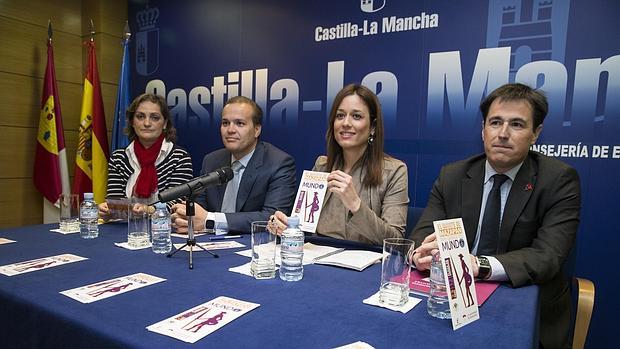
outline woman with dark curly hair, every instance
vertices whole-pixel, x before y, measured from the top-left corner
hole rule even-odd
[[[112,199],[138,197],[155,201],[158,192],[185,183],[193,178],[192,160],[188,152],[176,145],[176,131],[172,123],[169,110],[164,98],[154,94],[142,94],[136,98],[128,108],[126,113],[127,125],[125,132],[131,142],[126,148],[115,150],[111,155],[108,167],[108,178],[107,197]],[[107,215],[109,211],[107,203],[103,202],[99,206],[99,210],[102,215]],[[175,204],[174,200],[169,205]]]

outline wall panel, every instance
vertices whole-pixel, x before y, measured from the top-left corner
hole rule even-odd
[[[46,52],[47,24],[50,17],[54,31],[54,60],[63,118],[65,141],[69,171],[72,180],[74,170],[83,84],[87,51],[83,45],[83,40],[88,39],[89,28],[84,26],[91,18],[95,21],[99,71],[102,82],[102,92],[109,136],[111,132],[122,49],[120,39],[127,14],[127,2],[123,0],[102,2],[89,0],[35,0],[31,1],[1,0],[0,5],[0,65],[0,131],[0,142],[0,176],[0,228],[43,223],[42,198],[33,186],[32,177],[43,78],[47,59]]]
[[[2,178],[0,181],[0,208],[0,227],[13,227],[26,225],[39,224],[42,222],[42,203],[41,196],[35,188],[31,178],[24,178],[10,179]]]
[[[0,120],[0,125],[7,126],[32,127],[38,127],[43,79],[16,74],[0,72],[0,100],[6,103],[0,103],[0,114],[2,117]],[[57,83],[58,87],[62,112],[64,127],[65,129],[77,129],[82,95],[82,83],[69,83],[61,81]]]
[[[47,28],[48,19],[51,19],[54,31],[61,31],[75,35],[79,35],[81,31],[81,10],[82,6],[80,0],[30,0],[26,1],[0,1],[0,12],[2,16],[41,26]]]
[[[46,57],[47,23],[43,26],[37,26],[5,17],[0,17],[0,39],[3,43],[0,47],[0,71],[8,72],[37,77],[43,77],[45,71]],[[80,37],[73,34],[68,34],[60,32],[55,32],[53,37],[56,74],[58,81],[79,82],[82,77],[81,52],[82,48]]]

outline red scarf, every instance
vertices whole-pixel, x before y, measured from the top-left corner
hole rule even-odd
[[[155,166],[155,162],[159,154],[164,138],[163,132],[155,143],[148,148],[146,148],[141,144],[139,140],[134,141],[134,150],[141,168],[141,170],[134,188],[135,196],[142,198],[149,198],[157,189],[157,174]]]

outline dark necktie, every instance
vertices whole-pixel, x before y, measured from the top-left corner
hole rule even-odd
[[[501,220],[501,194],[500,187],[509,177],[502,174],[495,174],[493,177],[493,186],[488,196],[483,217],[480,235],[479,246],[477,252],[478,255],[493,255],[497,253],[499,232]]]
[[[240,171],[245,166],[238,161],[234,161],[231,166],[234,173],[233,179],[228,182],[223,199],[222,205],[221,212],[226,213],[232,213],[236,212],[236,205],[237,197],[240,181]]]

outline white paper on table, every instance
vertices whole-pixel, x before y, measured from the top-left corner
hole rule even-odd
[[[80,231],[79,229],[70,231],[61,231],[61,229],[59,228],[55,229],[51,229],[50,231],[52,232],[56,232],[64,235],[71,234],[79,233]]]
[[[0,238],[0,245],[3,244],[7,244],[16,242],[16,241],[5,238]]]
[[[113,244],[116,245],[118,247],[124,248],[130,250],[139,250],[149,248],[153,247],[152,246],[152,244],[150,242],[147,244],[141,247],[136,247],[130,246],[128,242],[117,242]]]
[[[167,280],[165,279],[143,273],[137,273],[131,275],[125,276],[71,289],[59,292],[62,294],[83,303],[90,303],[131,291]]]
[[[363,300],[363,303],[376,306],[381,307],[395,311],[398,311],[402,313],[406,313],[413,309],[417,304],[421,302],[421,299],[414,297],[409,296],[408,301],[404,304],[400,306],[396,306],[385,303],[381,303],[379,300],[380,291]]]
[[[336,251],[324,257],[320,257],[315,260],[315,264],[331,265],[362,271],[366,268],[381,261],[383,254],[377,252],[362,250],[342,250],[340,251]]]
[[[248,312],[260,306],[260,304],[243,301],[223,296],[220,296],[212,300],[199,305],[186,311],[146,327],[150,331],[172,337],[188,343],[193,343],[210,334]]]
[[[71,254],[64,254],[30,260],[2,266],[0,266],[0,274],[11,276],[45,269],[54,267],[65,264],[86,260],[87,258]]]
[[[346,345],[333,348],[334,349],[375,349],[374,347],[369,344],[365,342],[359,341],[352,343]]]
[[[253,276],[251,273],[251,262],[249,262],[242,265],[236,267],[232,267],[228,269],[229,271],[245,275],[249,276]]]
[[[313,264],[315,260],[320,257],[342,250],[343,249],[327,246],[317,245],[310,243],[304,243],[304,254],[302,264],[305,265]],[[281,265],[281,245],[276,245],[276,256],[275,261],[276,265]],[[251,258],[252,254],[252,249],[245,250],[236,252],[234,252],[240,255],[246,257]]]
[[[246,246],[236,241],[219,241],[215,242],[202,242],[196,244],[203,247],[207,250],[214,250],[225,249],[245,247]],[[183,246],[183,243],[175,243],[174,246],[177,250]],[[201,251],[201,249],[197,247],[193,247],[193,252]],[[185,251],[190,251],[189,246],[186,246],[182,249]]]
[[[183,234],[179,233],[171,233],[171,236],[174,237],[183,238],[187,238],[188,236],[188,234],[187,233]],[[208,234],[205,232],[195,232],[194,235],[194,237],[199,237]]]

